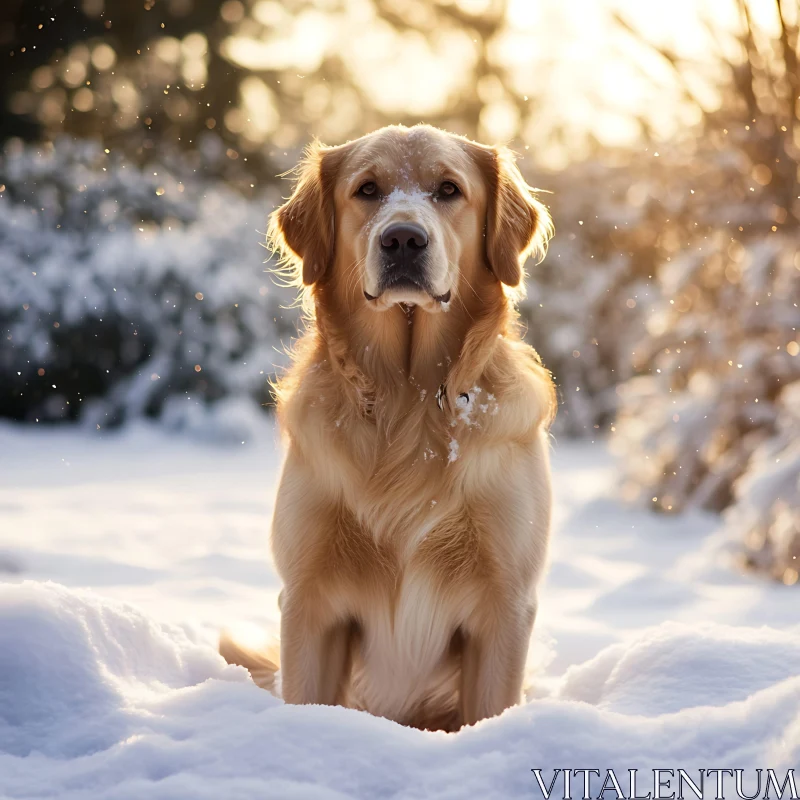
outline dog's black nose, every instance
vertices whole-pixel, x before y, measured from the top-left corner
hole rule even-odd
[[[418,225],[411,223],[395,223],[386,228],[382,233],[380,239],[382,248],[387,251],[411,251],[411,253],[424,249],[428,243],[428,237],[426,231]]]

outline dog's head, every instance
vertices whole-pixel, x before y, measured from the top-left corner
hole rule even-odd
[[[435,312],[477,281],[490,280],[513,286],[520,284],[524,259],[533,252],[542,253],[551,232],[550,216],[523,179],[508,149],[484,146],[428,126],[385,128],[337,148],[312,144],[298,169],[298,178],[292,197],[271,215],[270,239],[306,286],[333,279],[349,299],[381,311],[397,303],[411,304]]]

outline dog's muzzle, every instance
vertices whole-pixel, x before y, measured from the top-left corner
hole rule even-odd
[[[386,291],[394,289],[405,290],[415,290],[426,293],[438,301],[445,303],[450,300],[451,294],[449,290],[444,295],[434,296],[429,282],[427,272],[428,245],[429,241],[427,232],[418,224],[407,222],[389,224],[380,234],[381,274],[378,295],[373,296],[364,290],[366,300],[374,300]]]

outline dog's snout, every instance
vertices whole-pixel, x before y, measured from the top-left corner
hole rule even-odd
[[[380,241],[383,249],[389,251],[408,251],[413,252],[424,249],[428,244],[428,236],[426,232],[421,226],[411,223],[396,223],[387,227],[381,234]]]

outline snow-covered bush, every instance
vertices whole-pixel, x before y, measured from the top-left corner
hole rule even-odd
[[[555,425],[555,432],[583,436],[597,428],[608,429],[617,408],[616,385],[635,374],[631,353],[644,334],[644,318],[657,285],[653,284],[654,254],[660,228],[656,221],[667,216],[656,177],[629,163],[621,166],[592,161],[575,165],[561,173],[538,176],[534,179],[553,194],[541,196],[548,203],[557,231],[544,262],[528,265],[527,295],[520,308],[528,338],[552,372],[558,386],[560,403]]]
[[[158,416],[168,402],[172,422],[180,424],[180,404],[205,403],[229,395],[247,396],[262,404],[269,400],[268,379],[282,359],[283,346],[295,334],[297,319],[292,293],[277,286],[266,272],[263,233],[275,196],[250,201],[222,185],[200,181],[189,172],[158,166],[137,168],[92,145],[61,141],[52,149],[8,147],[0,165],[0,316],[0,415],[22,420],[54,420],[79,417],[100,425],[144,415]]]
[[[754,452],[747,471],[734,486],[735,501],[726,514],[731,532],[738,539],[744,538],[749,565],[769,571],[777,578],[788,584],[797,583],[800,570],[800,433],[800,380],[780,391],[777,402],[778,416],[775,434],[764,441]]]
[[[662,258],[653,267],[659,286],[646,319],[646,333],[631,354],[638,375],[617,388],[621,400],[615,443],[627,474],[623,492],[666,512],[696,507],[719,511],[738,499],[725,518],[747,545],[750,563],[769,570],[788,583],[796,582],[800,529],[796,512],[800,462],[795,453],[800,439],[796,405],[800,366],[798,335],[800,288],[800,228],[791,214],[776,205],[774,195],[750,177],[753,168],[739,152],[723,148],[715,153],[704,152],[703,167],[694,169],[698,191],[687,189],[682,207],[661,233]],[[690,164],[676,164],[676,175],[693,174]]]
[[[623,495],[667,513],[693,507],[720,511],[735,503],[725,515],[732,533],[745,547],[747,561],[789,583],[797,582],[800,541],[798,506],[800,427],[797,415],[800,355],[800,230],[798,210],[749,151],[755,133],[743,126],[737,135],[710,131],[707,139],[632,158],[621,168],[597,162],[575,165],[561,174],[538,179],[554,193],[550,199],[558,233],[543,264],[531,267],[527,298],[522,309],[530,338],[555,376],[562,397],[555,432],[579,434],[609,428],[624,470]]]
[[[800,272],[793,266],[798,244],[793,238],[778,236],[743,246],[721,232],[709,238],[705,248],[684,254],[660,271],[663,297],[648,320],[650,337],[640,345],[641,366],[648,372],[620,388],[622,402],[618,440],[625,447],[631,480],[658,499],[650,501],[667,511],[693,505],[720,511],[730,503],[733,481],[742,473],[752,452],[776,432],[786,411],[781,400],[783,390],[800,377],[800,360],[792,354],[798,318],[795,302],[800,286]]]

